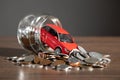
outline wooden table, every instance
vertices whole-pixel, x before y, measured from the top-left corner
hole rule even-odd
[[[103,70],[97,69],[95,69],[91,72],[87,70],[73,71],[69,72],[61,71],[57,71],[50,69],[47,70],[45,69],[34,68],[22,67],[15,65],[8,61],[4,59],[5,57],[10,56],[19,56],[25,53],[26,53],[19,45],[16,38],[14,37],[0,37],[0,80],[120,80],[120,37],[75,37],[76,42],[80,45],[84,47],[87,51],[95,51],[100,52],[104,54],[110,54],[111,56],[112,61],[108,67]]]

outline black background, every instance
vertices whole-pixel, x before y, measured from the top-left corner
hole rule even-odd
[[[20,20],[25,16],[29,14],[37,14],[37,15],[41,14],[48,13],[59,18],[61,21],[64,28],[73,35],[76,36],[120,36],[120,0],[0,0],[0,36],[16,36],[17,31],[17,27]]]

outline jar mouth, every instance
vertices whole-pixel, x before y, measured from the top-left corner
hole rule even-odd
[[[24,17],[19,23],[17,33],[17,38],[19,43],[21,47],[30,52],[38,53],[40,51],[45,51],[46,49],[41,41],[41,36],[40,38],[41,34],[40,36],[41,32],[41,28],[47,24],[52,24],[62,27],[62,25],[59,19],[53,16],[49,15],[44,15],[38,16],[32,15],[28,15]]]

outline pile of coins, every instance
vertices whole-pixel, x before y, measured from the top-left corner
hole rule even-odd
[[[45,53],[42,53],[47,56],[44,58],[42,56],[42,58],[37,55],[33,55],[29,54],[31,55],[25,55],[24,57],[24,55],[20,57],[15,56],[13,57],[7,57],[6,59],[12,62],[14,62],[14,64],[21,66],[26,66],[30,67],[34,66],[38,67],[36,66],[41,66],[45,67],[46,66],[55,70],[68,70],[69,68],[69,70],[75,67],[81,68],[80,62],[73,62],[75,63],[69,62],[68,58],[66,58],[66,55],[56,55]]]
[[[93,68],[95,68],[95,66],[89,65],[85,63],[83,63],[78,60],[74,58],[71,58],[66,55],[62,54],[58,54],[60,55],[54,53],[50,54],[52,53],[41,53],[38,55],[33,54],[35,55],[30,54],[28,55],[23,55],[19,57],[16,56],[12,57],[7,57],[6,59],[12,62],[16,65],[20,66],[36,68],[36,67],[43,68],[48,67],[55,70],[65,71],[78,70],[84,70],[86,69],[90,71],[93,71]]]

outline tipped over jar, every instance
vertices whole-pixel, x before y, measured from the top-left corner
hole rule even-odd
[[[32,15],[28,15],[24,17],[19,23],[17,32],[17,36],[19,44],[26,50],[30,52],[32,52],[37,53],[41,51],[45,51],[46,50],[41,41],[41,28],[47,24],[54,24],[54,25],[62,27],[61,23],[58,18],[55,17],[50,15],[44,15],[38,16]]]

